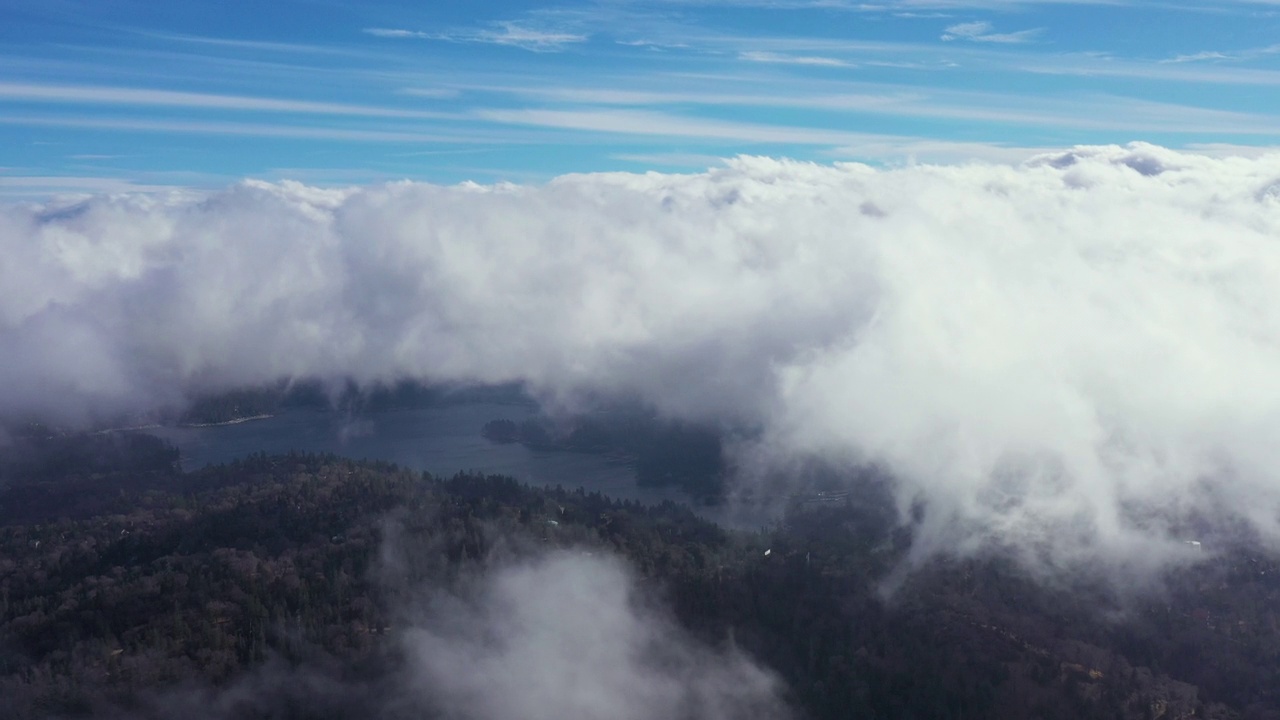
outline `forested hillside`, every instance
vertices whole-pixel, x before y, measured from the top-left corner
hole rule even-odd
[[[896,521],[882,489],[870,482],[846,496],[796,503],[775,529],[757,534],[724,531],[677,505],[644,507],[574,490],[529,488],[507,478],[462,475],[445,479],[329,456],[262,456],[181,476],[164,448],[145,440],[101,436],[59,439],[59,454],[75,443],[87,448],[81,462],[50,466],[33,453],[9,464],[0,509],[0,717],[262,717],[281,718],[466,717],[451,706],[402,699],[407,617],[425,588],[447,589],[471,582],[495,565],[522,562],[558,550],[620,557],[678,624],[708,647],[739,650],[781,676],[784,699],[801,718],[1279,718],[1280,563],[1259,551],[1237,548],[1179,572],[1160,590],[1122,598],[1104,582],[1035,583],[998,558],[939,559],[909,574],[893,594],[884,593],[885,581],[901,564],[912,537]]]

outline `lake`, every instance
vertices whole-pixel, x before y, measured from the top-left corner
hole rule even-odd
[[[147,430],[179,447],[184,471],[234,460],[262,450],[269,454],[297,452],[330,453],[356,459],[380,460],[439,476],[449,476],[461,471],[508,475],[533,485],[584,489],[617,498],[655,504],[668,500],[692,505],[700,515],[725,525],[755,528],[767,523],[770,518],[733,511],[725,507],[697,507],[686,493],[674,488],[638,487],[633,467],[600,455],[562,451],[537,451],[518,443],[496,444],[484,439],[479,432],[486,421],[503,418],[519,422],[536,414],[537,408],[528,404],[460,403],[368,413],[355,419],[336,412],[293,410],[262,419],[204,427],[162,427]]]

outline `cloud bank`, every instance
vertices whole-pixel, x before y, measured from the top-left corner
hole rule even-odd
[[[177,402],[194,392],[303,376],[498,382],[522,379],[549,397],[567,398],[584,389],[638,396],[668,415],[760,429],[759,441],[742,456],[764,463],[801,455],[885,466],[897,477],[902,505],[923,498],[928,510],[922,537],[949,544],[990,540],[1076,555],[1174,547],[1166,515],[1236,516],[1274,539],[1280,531],[1280,156],[1212,158],[1139,145],[1081,148],[1037,157],[1017,167],[979,164],[881,169],[743,157],[698,175],[567,175],[541,186],[395,184],[337,190],[247,181],[221,192],[117,195],[0,207],[0,405],[10,417],[38,411],[69,416]]]

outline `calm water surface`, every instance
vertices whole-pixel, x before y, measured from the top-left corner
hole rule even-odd
[[[512,476],[530,484],[584,489],[617,498],[657,503],[667,499],[691,504],[689,496],[679,490],[637,487],[634,468],[599,455],[554,451],[535,451],[517,443],[495,445],[482,437],[479,431],[488,420],[504,418],[518,422],[535,414],[535,407],[515,404],[471,403],[377,412],[353,420],[337,413],[303,410],[286,412],[272,417],[220,426],[154,429],[150,432],[175,444],[181,451],[183,468],[187,471],[240,458],[261,450],[273,455],[295,451],[337,454],[349,458],[388,461],[415,470],[446,477],[460,471],[475,471]],[[699,508],[699,513],[714,520],[724,512],[710,508]]]

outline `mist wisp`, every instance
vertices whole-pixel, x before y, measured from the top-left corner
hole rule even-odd
[[[628,569],[615,558],[576,551],[561,551],[494,570],[474,594],[436,597],[424,621],[406,632],[401,641],[407,657],[407,674],[424,699],[442,708],[448,717],[494,720],[517,717],[533,720],[609,718],[644,720],[675,718],[776,720],[790,715],[781,698],[781,680],[737,650],[718,651],[693,639],[651,602],[646,603]]]

